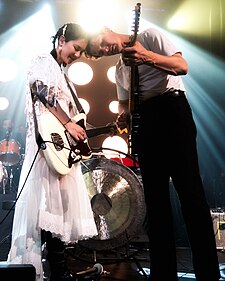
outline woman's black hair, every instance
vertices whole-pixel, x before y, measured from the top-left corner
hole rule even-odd
[[[62,34],[65,38],[65,42],[71,41],[72,40],[76,40],[84,38],[88,38],[86,37],[88,36],[86,32],[79,24],[71,23],[67,23],[60,27],[55,35],[51,37],[52,39],[53,46],[53,50],[51,52],[52,56],[56,59],[57,55],[56,50],[56,43],[59,39]]]
[[[52,36],[53,49],[51,52],[52,55],[56,60],[57,56],[56,47],[56,43],[59,39],[62,34],[65,38],[66,43],[67,42],[72,40],[76,40],[80,39],[85,38],[88,40],[88,43],[86,51],[84,53],[87,58],[95,60],[100,58],[103,56],[99,55],[99,56],[91,54],[91,47],[90,45],[91,39],[98,35],[97,31],[96,34],[86,32],[79,24],[71,23],[67,23],[60,27],[57,32],[54,36]]]
[[[85,31],[79,24],[71,23],[64,24],[64,25],[58,29],[57,33],[53,36],[52,37],[53,48],[55,48],[56,42],[60,37],[62,34],[65,38],[66,43],[67,42],[73,40],[77,40],[82,38],[86,38],[87,37],[87,33]]]

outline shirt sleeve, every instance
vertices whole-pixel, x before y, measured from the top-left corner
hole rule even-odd
[[[167,36],[159,30],[154,28],[149,28],[144,31],[138,35],[137,40],[147,49],[162,55],[172,55],[179,52],[181,53],[181,49],[180,51]]]

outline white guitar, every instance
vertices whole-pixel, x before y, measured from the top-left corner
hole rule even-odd
[[[50,169],[57,175],[65,175],[69,173],[72,168],[72,165],[82,159],[84,160],[89,159],[92,155],[92,151],[88,143],[87,139],[81,142],[77,142],[69,133],[57,118],[50,112],[46,112],[39,117],[38,124],[39,132],[46,146],[43,150],[44,155]],[[111,133],[116,134],[117,126],[113,123],[106,126],[94,128],[95,129],[86,130],[87,137],[93,137],[102,134],[107,133]],[[80,125],[84,128],[86,127],[86,115],[83,113],[79,113],[72,118],[71,117],[72,121]]]

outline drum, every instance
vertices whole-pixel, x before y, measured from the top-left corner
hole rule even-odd
[[[6,166],[12,166],[16,164],[20,161],[20,145],[16,140],[12,139],[9,140],[5,139],[0,142],[0,161]]]
[[[104,158],[105,157],[97,157],[86,160],[82,162],[82,171],[86,184],[99,235],[90,239],[80,241],[80,244],[91,249],[103,250],[116,248],[124,245],[137,235],[143,226],[145,218],[146,211],[143,188],[142,184],[138,177],[131,169],[116,161]]]
[[[6,186],[8,179],[8,175],[7,170],[4,166],[2,162],[0,160],[0,193],[5,194],[6,192]]]

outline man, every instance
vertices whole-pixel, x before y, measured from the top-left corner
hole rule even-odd
[[[138,131],[135,138],[135,143],[138,153],[138,159],[142,175],[147,211],[148,224],[147,231],[149,238],[150,264],[150,281],[178,280],[177,273],[176,246],[174,234],[171,204],[170,199],[169,183],[171,178],[178,194],[192,252],[194,270],[197,281],[218,281],[220,276],[216,246],[210,210],[206,200],[199,171],[196,143],[196,129],[191,109],[186,97],[186,91],[180,75],[188,74],[188,65],[181,52],[166,36],[154,28],[150,28],[137,35],[137,39],[131,47],[129,35],[113,32],[107,28],[91,39],[86,50],[87,56],[100,57],[121,54],[117,67],[116,76],[117,93],[119,102],[119,115],[117,119],[118,126],[123,129],[130,117],[129,94],[135,94],[130,89],[130,66],[138,68],[138,88],[138,106],[136,106],[138,115]]]

